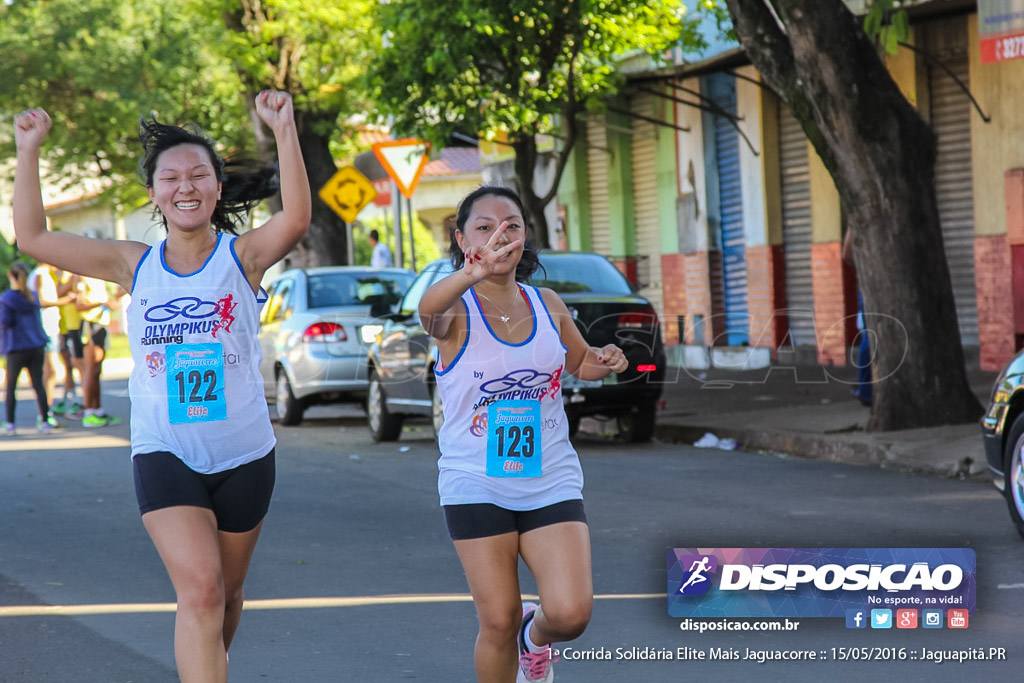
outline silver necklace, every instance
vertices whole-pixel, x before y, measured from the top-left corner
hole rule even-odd
[[[510,322],[511,318],[510,315],[505,314],[505,310],[501,307],[497,305],[497,303],[481,292],[477,293],[484,298],[491,305],[498,309],[500,320],[507,326]],[[516,287],[516,291],[511,302],[510,312],[515,305],[516,299],[520,294],[518,284]]]

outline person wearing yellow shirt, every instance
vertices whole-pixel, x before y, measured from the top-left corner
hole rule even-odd
[[[79,276],[68,271],[56,270],[58,296],[67,302],[60,305],[59,336],[58,350],[65,369],[64,390],[63,399],[59,402],[55,401],[52,410],[55,414],[77,419],[81,417],[82,405],[77,399],[74,373],[77,369],[80,380],[83,376],[84,362],[84,348],[81,331],[82,321],[77,305],[77,291],[80,280]]]
[[[59,354],[60,330],[60,306],[74,300],[72,295],[59,296],[57,283],[54,270],[50,265],[40,262],[28,275],[28,288],[36,298],[41,310],[41,319],[47,342],[44,353],[43,375],[46,392],[52,403],[51,412],[59,405],[63,408],[63,402],[57,399],[56,388],[56,365]],[[51,427],[62,426],[49,414],[47,420]]]
[[[86,341],[84,351],[84,367],[82,375],[82,388],[84,408],[83,427],[92,428],[101,427],[121,423],[120,418],[108,415],[102,407],[101,400],[100,382],[108,335],[107,327],[110,323],[109,294],[103,281],[96,278],[82,277],[79,284],[77,307],[82,318],[82,332]]]

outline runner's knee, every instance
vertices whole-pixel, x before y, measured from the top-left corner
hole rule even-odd
[[[179,608],[183,608],[195,612],[221,611],[225,608],[225,592],[223,582],[220,576],[213,572],[193,573],[177,590],[177,600]]]
[[[498,605],[497,604],[478,608],[481,635],[489,640],[502,641],[514,639],[521,623],[522,613],[521,603],[510,603]]]
[[[592,610],[592,600],[559,600],[542,602],[541,608],[545,630],[557,640],[571,640],[576,638],[584,632],[590,621]]]

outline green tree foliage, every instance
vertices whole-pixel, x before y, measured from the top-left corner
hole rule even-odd
[[[19,254],[17,254],[14,245],[9,243],[2,237],[0,237],[0,273],[2,273],[2,277],[0,277],[0,292],[9,288],[9,279],[5,276],[9,271],[10,267],[18,258]],[[30,261],[22,255],[22,259]]]
[[[344,131],[365,111],[365,65],[381,41],[372,24],[372,0],[317,3],[291,0],[15,0],[0,4],[0,49],[7,70],[0,82],[0,117],[8,122],[0,132],[0,155],[14,155],[9,123],[14,113],[31,106],[44,106],[54,118],[47,157],[59,178],[71,183],[85,176],[100,178],[123,212],[132,209],[147,199],[137,181],[138,117],[154,111],[163,122],[196,121],[231,153],[273,160],[275,152],[272,136],[257,121],[250,106],[258,90],[283,88],[295,97],[297,125],[314,197],[314,222],[295,259],[297,266],[345,262],[345,225],[314,195],[336,170],[333,155],[346,152]]]
[[[449,145],[453,133],[477,137],[504,134],[515,151],[518,189],[542,246],[549,242],[542,209],[554,197],[564,164],[576,140],[577,119],[584,110],[599,110],[605,98],[615,93],[621,81],[615,60],[639,50],[655,55],[676,44],[699,49],[705,43],[696,30],[697,20],[687,16],[681,0],[424,0],[396,0],[378,5],[379,22],[387,42],[370,67],[381,112],[393,116],[395,131],[429,140],[437,150]],[[550,133],[561,137],[553,187],[537,191],[532,175],[537,157],[537,136]]]
[[[880,44],[888,54],[893,55],[897,53],[900,43],[904,43],[909,40],[910,34],[909,18],[905,9],[894,7],[896,0],[872,0],[869,8],[863,19],[863,29],[868,38]]]
[[[271,160],[275,153],[273,141],[252,113],[252,100],[261,89],[285,90],[294,95],[298,133],[314,198],[313,217],[310,230],[299,247],[295,265],[323,265],[346,261],[345,224],[315,194],[336,171],[334,155],[352,151],[347,143],[361,114],[369,108],[365,95],[365,66],[381,42],[373,21],[374,0],[346,0],[342,2],[309,2],[302,0],[184,0],[190,14],[208,24],[221,26],[222,34],[209,48],[229,63],[241,81],[261,156]]]
[[[16,111],[35,106],[45,107],[54,119],[47,158],[58,179],[67,186],[87,177],[99,179],[109,198],[129,208],[146,200],[144,192],[137,182],[138,119],[149,112],[167,121],[193,120],[222,140],[237,141],[243,119],[237,96],[238,81],[231,72],[210,59],[203,47],[213,38],[209,27],[188,21],[177,0],[154,3],[144,0],[49,0],[45,2],[16,1],[0,5],[0,54],[4,55],[5,73],[0,82],[0,113],[6,123],[0,133],[0,154],[6,157],[14,155],[10,121]]]

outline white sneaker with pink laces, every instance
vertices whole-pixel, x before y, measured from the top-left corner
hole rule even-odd
[[[553,655],[550,647],[546,647],[542,652],[536,653],[530,652],[525,643],[526,633],[526,628],[521,628],[519,639],[519,668],[517,676],[517,683],[552,683],[554,679],[553,664],[559,660],[558,655]],[[538,608],[537,603],[525,602],[523,606],[523,624],[527,625],[532,619],[532,615]]]

